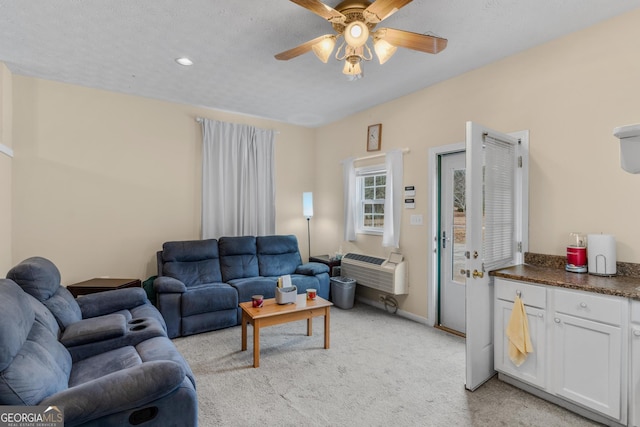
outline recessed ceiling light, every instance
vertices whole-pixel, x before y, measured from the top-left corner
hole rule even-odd
[[[174,60],[179,64],[185,66],[189,66],[193,65],[193,61],[186,57],[181,57]]]

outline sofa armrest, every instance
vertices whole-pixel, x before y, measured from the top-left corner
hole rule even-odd
[[[165,276],[161,276],[154,280],[154,288],[157,293],[184,293],[187,289],[183,282],[177,279],[170,277]]]
[[[325,264],[314,262],[308,262],[310,263],[303,264],[297,267],[296,274],[302,274],[311,276],[315,275],[329,272],[329,267]]]
[[[153,361],[115,372],[77,386],[69,388],[46,398],[38,405],[52,405],[64,407],[65,426],[73,426],[85,423],[113,413],[135,409],[167,395],[180,386],[186,375],[185,369],[178,363],[171,361]]]
[[[113,313],[122,310],[127,310],[144,304],[149,303],[146,293],[142,288],[125,288],[110,291],[106,291],[92,294],[85,295],[76,299],[82,313],[82,318],[89,318]]]
[[[71,347],[115,338],[124,336],[127,322],[125,316],[121,314],[110,314],[108,315],[100,316],[81,320],[70,325],[64,330],[60,340],[65,347]]]

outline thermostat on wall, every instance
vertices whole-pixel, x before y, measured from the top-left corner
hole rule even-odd
[[[404,191],[405,189],[405,197],[414,197],[415,195],[415,187],[413,186],[405,186]]]

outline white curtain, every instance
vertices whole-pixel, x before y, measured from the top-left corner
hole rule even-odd
[[[344,241],[356,241],[356,234],[355,230],[356,222],[357,203],[356,196],[356,176],[354,164],[355,158],[348,158],[343,161],[344,211]]]
[[[403,164],[403,154],[401,150],[392,150],[386,153],[386,158],[385,165],[387,174],[386,181],[384,212],[384,224],[382,244],[383,247],[391,247],[395,248],[399,247],[400,229],[400,223],[402,208],[402,202]]]
[[[265,235],[275,234],[274,137],[274,131],[261,129],[250,126],[203,119],[202,123],[203,139],[202,202],[202,239],[215,238],[224,236]]]

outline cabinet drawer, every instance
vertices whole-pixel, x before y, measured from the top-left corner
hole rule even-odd
[[[525,305],[535,307],[542,308],[546,308],[546,288],[542,286],[538,286],[516,281],[506,280],[507,279],[495,278],[495,290],[496,298],[507,301],[513,302],[517,294],[520,294],[520,297]]]
[[[635,323],[639,323],[640,325],[640,301],[636,300],[631,300],[631,321]]]
[[[580,291],[567,291],[558,289],[554,289],[555,307],[556,311],[570,315],[613,325],[621,325],[622,299],[608,296],[592,294]]]

